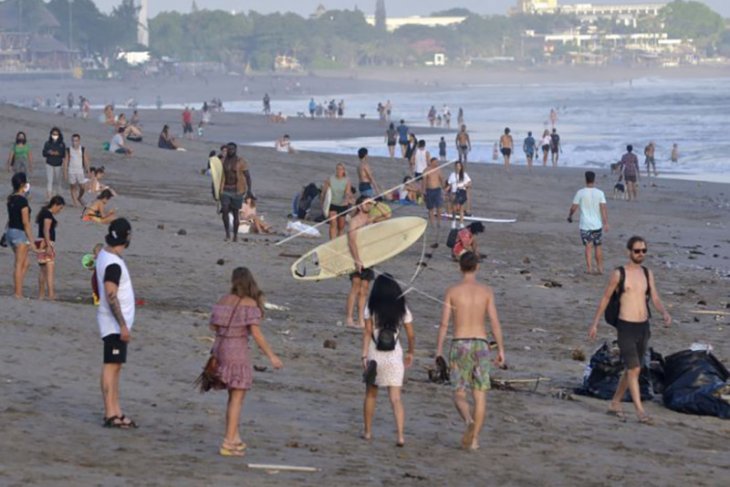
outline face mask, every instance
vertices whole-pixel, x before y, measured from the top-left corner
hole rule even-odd
[[[57,135],[52,135],[51,137],[53,141],[57,141],[59,138],[59,136]]]
[[[19,139],[15,142],[18,144],[25,144],[25,139]]]

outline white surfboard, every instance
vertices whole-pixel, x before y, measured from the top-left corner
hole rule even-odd
[[[331,205],[332,197],[331,187],[330,189],[329,186],[325,194],[322,206],[323,214],[326,218],[330,217],[329,216],[329,209]]]
[[[209,158],[210,170],[210,174],[212,182],[213,188],[213,192],[215,201],[220,201],[220,191],[221,183],[223,176],[223,169],[221,160],[217,156],[213,156]]]
[[[464,221],[478,222],[493,223],[514,223],[518,221],[515,219],[502,219],[481,217],[469,216],[464,215]],[[452,220],[452,215],[448,213],[442,213],[441,215],[442,219],[448,220]],[[457,220],[459,217],[457,213]]]
[[[427,226],[427,221],[418,217],[400,217],[365,226],[355,231],[359,256],[364,266],[369,267],[379,264],[393,257],[406,250],[422,236]],[[292,276],[298,280],[320,280],[332,278],[355,271],[355,264],[348,246],[348,235],[343,235],[317,247],[302,256],[291,267]]]

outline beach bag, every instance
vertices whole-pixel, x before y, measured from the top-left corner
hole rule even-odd
[[[220,377],[219,374],[219,363],[212,350],[211,351],[210,355],[203,368],[202,372],[195,381],[194,385],[199,388],[201,393],[207,392],[213,389],[225,389],[226,385]],[[230,325],[238,309],[241,299],[239,299],[229,318],[228,327]]]
[[[620,298],[624,291],[625,275],[625,270],[623,266],[617,268],[620,273],[620,278],[618,287],[611,296],[608,304],[604,312],[604,318],[607,323],[615,327],[618,321],[620,310]],[[646,297],[648,316],[651,317],[651,313],[648,305],[651,289],[650,290],[649,272],[646,267],[642,266],[647,282],[647,286]]]
[[[454,228],[452,229],[451,229],[447,237],[446,246],[451,249],[453,249],[457,241],[458,236],[458,232],[459,230],[455,228]]]
[[[373,333],[373,339],[376,344],[376,349],[379,351],[387,352],[395,350],[397,342],[397,332],[398,331],[384,328],[379,330],[378,338],[376,339]]]

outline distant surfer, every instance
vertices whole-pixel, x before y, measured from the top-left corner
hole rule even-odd
[[[460,124],[460,129],[456,136],[455,141],[459,159],[459,162],[466,164],[468,158],[468,154],[471,150],[471,144],[469,134],[468,134],[466,125]]]
[[[242,207],[245,194],[251,191],[251,181],[247,163],[244,158],[237,156],[237,144],[230,142],[226,148],[226,156],[223,162],[223,176],[221,180],[220,198],[223,222],[226,236],[224,241],[229,241],[231,238],[230,217],[233,221],[232,238],[236,243],[240,222],[239,213]]]
[[[357,245],[357,236],[355,231],[371,223],[369,213],[373,206],[374,200],[361,195],[356,202],[357,208],[350,219],[347,233],[348,247],[355,263],[357,269],[350,275],[351,285],[351,289],[348,296],[346,306],[346,326],[361,328],[365,327],[364,309],[369,289],[370,282],[375,278],[373,270],[364,267],[360,257]],[[356,325],[353,320],[353,313],[356,300],[358,305],[358,324]]]
[[[376,182],[369,162],[368,149],[363,147],[358,150],[358,157],[359,161],[358,170],[358,178],[359,182],[358,186],[358,190],[361,196],[372,197],[375,195],[375,191],[379,191],[378,186]]]
[[[335,175],[331,176],[325,180],[321,194],[321,198],[326,198],[327,191],[330,191],[331,197],[329,209],[323,208],[327,213],[326,217],[329,218],[329,234],[331,239],[344,234],[346,221],[344,214],[349,208],[353,192],[351,183],[346,173],[346,169],[344,163],[337,163]]]
[[[454,386],[454,401],[456,408],[466,425],[466,429],[461,442],[462,448],[469,450],[479,449],[479,435],[485,420],[487,391],[491,388],[490,379],[489,347],[485,319],[489,319],[493,336],[497,347],[496,365],[503,366],[505,359],[502,331],[496,307],[493,289],[478,282],[476,276],[479,266],[478,256],[472,252],[465,252],[458,261],[463,278],[461,282],[448,288],[445,295],[437,344],[436,357],[443,357],[443,349],[450,322],[453,314],[454,330],[449,356],[451,382]],[[467,389],[471,389],[474,405],[472,410],[467,397]]]
[[[513,139],[510,133],[510,129],[508,127],[504,129],[504,132],[501,136],[499,141],[500,151],[503,156],[504,160],[504,165],[505,169],[509,170],[511,156],[513,151],[514,145]]]
[[[442,189],[445,185],[445,181],[439,167],[439,158],[432,157],[429,163],[428,170],[424,173],[425,199],[427,209],[429,213],[429,222],[433,225],[440,227],[440,217],[443,205]]]

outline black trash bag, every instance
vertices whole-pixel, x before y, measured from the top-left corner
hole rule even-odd
[[[715,416],[726,419],[730,419],[730,402],[722,399],[722,395],[730,395],[730,384],[728,380],[730,374],[727,369],[711,352],[685,350],[668,356],[665,360],[665,388],[663,394],[663,400],[666,407],[675,411],[692,414]]]
[[[574,390],[576,394],[595,397],[606,400],[612,399],[617,387],[624,368],[615,340],[610,347],[607,341],[593,354],[585,371],[582,385]],[[640,373],[639,382],[641,397],[644,401],[651,400],[653,396],[650,373],[647,367],[643,366]],[[623,402],[632,402],[628,389],[623,398]]]
[[[650,347],[649,351],[650,351],[649,373],[651,381],[653,393],[658,396],[663,393],[665,376],[664,368],[665,362],[663,356]]]

